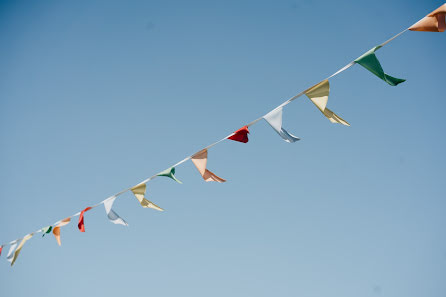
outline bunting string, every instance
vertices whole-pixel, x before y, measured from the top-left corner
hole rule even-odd
[[[6,258],[13,266],[25,243],[38,233],[42,233],[42,237],[52,232],[58,244],[61,245],[61,227],[66,226],[75,217],[79,217],[78,228],[81,232],[85,232],[85,213],[103,204],[108,218],[112,223],[127,226],[127,222],[116,213],[112,208],[115,201],[121,194],[131,191],[142,207],[163,211],[161,207],[146,199],[147,182],[159,177],[167,177],[181,184],[182,182],[175,177],[176,168],[190,159],[206,182],[213,181],[220,183],[227,181],[207,169],[208,150],[226,139],[244,143],[249,141],[249,128],[263,119],[289,144],[301,140],[283,128],[282,124],[283,108],[290,103],[305,94],[319,110],[333,123],[339,123],[343,125],[350,126],[348,122],[327,108],[328,99],[330,88],[329,80],[350,68],[357,63],[390,85],[395,86],[405,81],[404,79],[396,78],[386,74],[376,56],[375,52],[408,31],[441,32],[446,31],[446,3],[441,6],[413,25],[390,38],[383,43],[373,48],[341,68],[320,82],[297,94],[282,103],[266,114],[250,122],[241,128],[221,139],[209,145],[160,172],[142,181],[134,186],[125,189],[92,206],[87,208],[53,224],[28,234],[21,238],[0,245],[0,257],[3,248],[10,246]]]

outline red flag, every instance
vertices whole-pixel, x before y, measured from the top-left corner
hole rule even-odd
[[[248,126],[245,126],[234,132],[234,135],[228,137],[228,139],[245,143],[247,143],[249,139],[247,134],[249,133]]]
[[[1,255],[1,254],[3,246],[0,246],[0,257]]]
[[[81,232],[85,232],[84,219],[84,213],[89,210],[91,209],[91,207],[87,207],[87,208],[83,210],[80,214],[79,219],[78,227],[80,231]]]

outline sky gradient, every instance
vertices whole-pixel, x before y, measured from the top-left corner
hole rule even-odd
[[[141,207],[131,193],[125,194],[114,203],[114,210],[130,224],[126,227],[109,223],[102,206],[85,214],[85,233],[79,233],[76,220],[61,229],[61,248],[52,235],[28,240],[12,270],[5,259],[7,248],[0,257],[0,296],[147,296],[168,297],[181,296],[430,297],[443,297],[446,290],[445,177],[444,98],[446,33],[407,32],[376,53],[386,73],[407,81],[393,88],[357,64],[331,80],[328,107],[350,123],[351,127],[330,123],[305,96],[284,107],[284,128],[302,139],[294,144],[285,143],[264,120],[252,127],[248,144],[226,141],[208,151],[208,169],[228,181],[224,184],[205,183],[190,161],[177,168],[176,175],[184,184],[158,177],[147,185],[147,198],[167,210],[163,213]],[[313,85],[373,47],[416,22],[444,2],[438,1],[338,1],[0,1],[0,205],[0,242],[8,242],[94,204],[162,170],[264,114],[287,99]]]

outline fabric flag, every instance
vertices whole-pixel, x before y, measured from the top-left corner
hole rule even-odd
[[[181,184],[183,183],[180,181],[174,176],[175,172],[175,168],[173,167],[170,168],[165,170],[157,174],[157,176],[163,176],[168,177],[172,179]]]
[[[123,225],[128,226],[127,222],[123,219],[115,212],[112,209],[113,204],[115,200],[117,197],[116,196],[112,196],[104,201],[104,207],[107,214],[108,218],[111,222],[115,224],[119,224]]]
[[[56,224],[55,225],[52,232],[55,237],[57,241],[59,246],[61,246],[60,233],[60,228],[70,223],[71,219],[71,218],[67,217],[69,218],[64,219]]]
[[[375,54],[375,50],[376,51],[382,47],[380,46],[376,46],[355,60],[354,62],[359,64],[392,86],[395,86],[405,81],[405,79],[401,79],[393,77],[385,73],[384,72],[382,67],[380,63]]]
[[[11,266],[13,266],[22,249],[24,244],[31,238],[32,238],[33,234],[32,233],[27,235],[22,239],[22,240],[17,248],[14,253],[13,258],[11,262]]]
[[[0,257],[2,252],[3,246],[3,245],[1,245],[0,248]]]
[[[142,184],[132,188],[131,190],[134,194],[137,199],[140,203],[143,208],[150,208],[155,209],[159,211],[163,211],[165,210],[161,208],[150,201],[149,201],[144,197],[146,190],[146,184]]]
[[[425,17],[409,28],[409,30],[414,31],[437,32],[444,32],[446,29],[446,24],[445,20],[446,14],[446,3],[445,3],[437,9],[432,12]]]
[[[208,153],[207,149],[205,149],[192,156],[191,160],[198,170],[202,176],[205,181],[208,182],[213,181],[221,183],[226,182],[226,180],[222,178],[219,177],[207,169],[206,170],[207,164],[207,157]]]
[[[282,121],[283,107],[279,108],[275,109],[267,114],[263,117],[268,123],[285,141],[289,143],[293,143],[301,139],[287,132],[282,126]]]
[[[246,143],[249,141],[248,137],[249,131],[247,126],[244,126],[233,133],[235,134],[227,138],[228,139],[244,143]]]
[[[10,243],[10,248],[8,252],[7,257],[6,256],[7,261],[12,262],[14,254],[14,252],[18,244],[18,240],[16,240]]]
[[[339,116],[326,107],[328,100],[329,93],[330,89],[329,82],[328,80],[324,80],[304,92],[307,96],[329,120],[333,123],[339,123],[350,127],[350,124]]]
[[[48,226],[41,229],[41,230],[43,234],[42,237],[44,237],[46,233],[47,234],[50,233],[52,230],[52,226]]]
[[[85,232],[84,219],[84,213],[87,211],[92,209],[92,207],[88,207],[86,208],[82,211],[81,212],[79,217],[78,228],[80,231],[81,232]]]

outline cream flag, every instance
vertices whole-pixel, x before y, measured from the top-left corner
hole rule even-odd
[[[350,124],[326,107],[328,100],[329,92],[330,88],[328,80],[324,80],[304,92],[307,96],[318,108],[332,123],[339,123],[350,127]]]
[[[55,224],[55,226],[52,231],[57,241],[59,246],[61,246],[60,233],[60,228],[70,223],[71,219],[71,218],[67,217],[69,218],[64,219],[61,221]]]
[[[301,139],[287,132],[282,126],[282,121],[283,107],[279,107],[279,108],[273,110],[267,114],[263,117],[274,130],[287,142],[292,143],[297,141]]]
[[[146,190],[146,184],[142,184],[137,186],[136,186],[131,189],[137,199],[140,203],[142,207],[146,208],[150,208],[155,209],[159,211],[164,211],[164,210],[150,201],[149,201],[144,197]]]
[[[16,240],[12,242],[11,241],[11,245],[6,258],[8,260],[6,261],[12,262],[13,260],[14,252],[18,244],[18,241],[20,240]]]
[[[123,219],[115,212],[113,211],[112,207],[114,202],[117,197],[115,196],[111,196],[113,197],[110,197],[104,201],[104,207],[107,214],[108,218],[111,222],[115,224],[119,224],[123,225],[128,226],[127,222]]]
[[[205,181],[208,182],[213,181],[221,183],[226,182],[226,180],[222,178],[219,177],[207,169],[206,170],[207,162],[207,157],[208,153],[207,149],[204,149],[193,156],[191,159],[194,164],[202,176]]]
[[[15,250],[13,258],[11,262],[11,266],[13,266],[22,249],[24,244],[33,236],[32,232],[31,234],[26,235],[22,240],[16,250]]]

